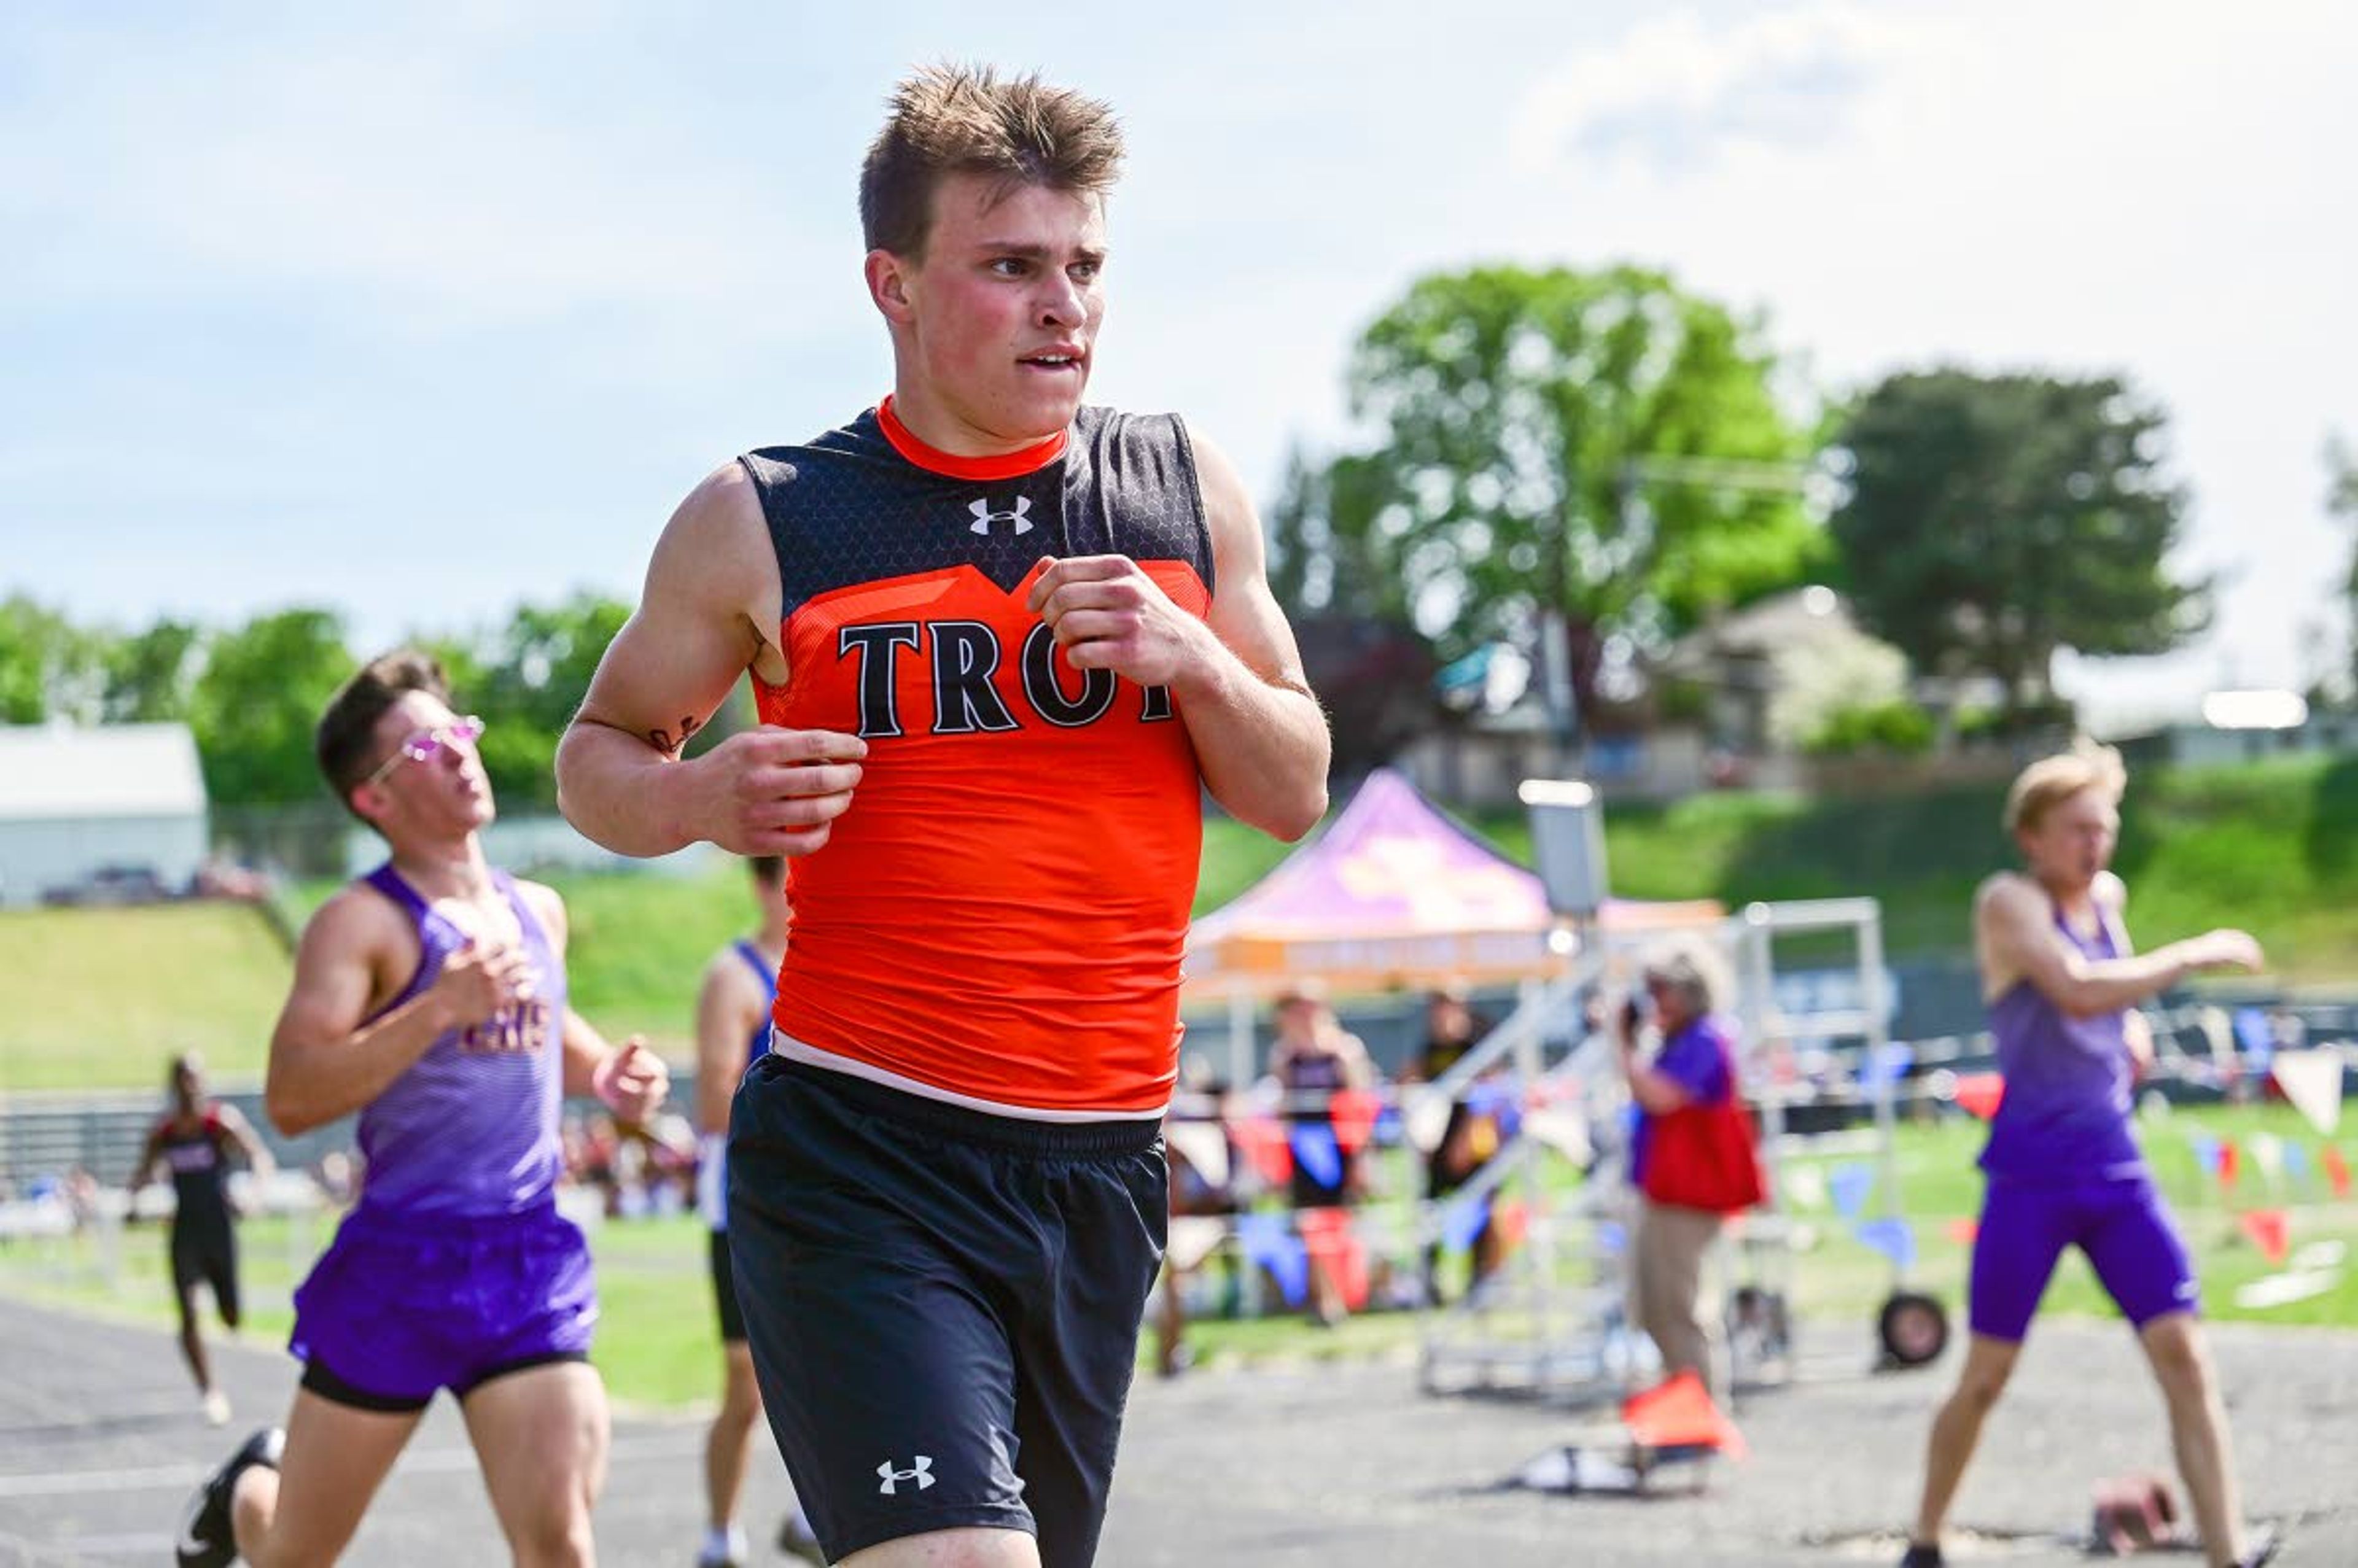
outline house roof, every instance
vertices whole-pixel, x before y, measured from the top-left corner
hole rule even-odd
[[[1679,639],[1663,656],[1660,666],[1672,674],[1702,675],[1718,661],[1758,657],[1798,643],[1832,640],[1871,640],[1857,625],[1845,600],[1827,589],[1813,586],[1776,594],[1728,613]]]
[[[204,813],[207,803],[197,749],[186,724],[158,723],[77,728],[63,725],[0,726],[0,821],[81,818],[181,816]]]

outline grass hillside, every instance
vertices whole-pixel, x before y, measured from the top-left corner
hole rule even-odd
[[[2124,838],[2114,864],[2131,886],[2131,927],[2147,946],[2220,925],[2247,927],[2268,947],[2273,971],[2301,980],[2348,979],[2358,974],[2358,759],[2308,756],[2226,768],[2149,771],[2133,777],[2124,808]],[[1807,800],[1793,796],[1700,795],[1663,809],[1620,808],[1607,822],[1608,857],[1617,891],[1637,897],[1715,896],[1727,903],[1869,894],[1883,901],[1887,949],[1898,955],[1958,951],[1967,944],[1969,899],[1980,878],[2014,858],[1999,826],[2004,787],[1981,785],[1873,800]],[[1528,830],[1519,819],[1488,824],[1508,850],[1528,860]]]
[[[185,905],[146,910],[30,912],[0,915],[0,1088],[154,1086],[168,1051],[194,1044],[230,1077],[255,1075],[290,967],[258,915],[232,906]],[[1710,794],[1664,807],[1616,806],[1606,829],[1614,890],[1639,898],[1715,897],[1734,907],[1748,901],[1870,894],[1883,901],[1888,950],[1898,956],[1961,950],[1974,883],[2010,855],[1997,825],[2002,789],[1974,786],[1865,801]],[[2150,772],[2133,780],[2118,866],[2133,888],[2133,927],[2148,945],[2223,924],[2248,926],[2267,945],[2276,972],[2304,981],[2358,979],[2358,759],[2295,758],[2229,769]],[[687,1055],[692,995],[704,961],[751,914],[741,871],[723,863],[699,878],[644,873],[552,878],[572,910],[574,1004],[610,1033],[644,1033],[675,1059]],[[1225,820],[1208,825],[1198,911],[1227,903],[1282,860],[1287,848]],[[1528,864],[1529,827],[1519,812],[1470,818],[1468,823]],[[301,890],[313,903],[330,884]]]
[[[277,936],[259,912],[240,903],[207,903],[136,907],[0,912],[0,1089],[130,1087],[163,1089],[168,1055],[190,1047],[202,1053],[216,1075],[232,1079],[258,1077],[291,966]]]

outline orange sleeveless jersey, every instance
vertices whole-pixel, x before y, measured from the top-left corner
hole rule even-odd
[[[1069,432],[1007,460],[960,460],[928,449],[897,422],[888,399],[881,408],[803,447],[766,449],[741,460],[759,490],[781,569],[788,684],[755,688],[764,723],[858,733],[869,743],[862,783],[822,849],[791,861],[795,922],[773,1012],[784,1051],[914,1091],[1051,1119],[1159,1114],[1175,1075],[1180,967],[1200,860],[1200,784],[1193,748],[1166,690],[1070,667],[1024,600],[1045,556],[1128,554],[1186,611],[1207,613],[1212,555],[1192,457],[1181,422],[1085,408]]]

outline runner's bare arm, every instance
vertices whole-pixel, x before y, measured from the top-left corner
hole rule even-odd
[[[135,1194],[146,1185],[161,1155],[164,1137],[164,1125],[159,1121],[150,1130],[138,1162],[125,1185],[125,1192]]]
[[[1995,999],[2017,980],[2027,980],[2066,1014],[2082,1018],[2121,1011],[2157,995],[2197,970],[2224,966],[2257,971],[2265,961],[2258,945],[2244,932],[2223,929],[2160,947],[2148,954],[2090,962],[2054,928],[2051,903],[2037,885],[2026,877],[2006,872],[1985,882],[1976,898],[1974,912],[1976,946],[1983,969],[1985,994]]]
[[[1325,715],[1306,683],[1293,635],[1268,587],[1260,524],[1239,475],[1218,450],[1198,438],[1195,449],[1214,557],[1214,593],[1207,621],[1199,622],[1179,611],[1135,563],[1116,555],[1055,561],[1035,583],[1030,598],[1076,668],[1105,667],[1140,683],[1170,687],[1211,794],[1230,815],[1284,840],[1298,839],[1324,816],[1331,743]]]
[[[520,950],[473,944],[449,955],[433,986],[379,1016],[369,1018],[387,952],[398,942],[405,916],[373,893],[352,888],[332,897],[312,918],[298,946],[294,982],[271,1041],[265,1092],[265,1113],[282,1132],[292,1137],[359,1109],[376,1098],[448,1031],[478,1023],[529,995],[528,969]]]
[[[726,951],[708,967],[699,989],[696,1011],[698,1065],[696,1089],[697,1129],[703,1135],[722,1135],[729,1131],[730,1106],[742,1069],[750,1038],[763,1017],[761,988],[741,960]]]
[[[643,1036],[633,1034],[617,1049],[580,1015],[568,1008],[562,1020],[563,1087],[567,1095],[593,1095],[608,1107],[624,1125],[642,1125],[665,1099],[669,1087],[668,1069],[663,1059],[647,1047]]]
[[[616,1052],[590,1024],[568,1009],[560,1025],[565,1092],[595,1095],[622,1115],[618,1097],[628,1101],[631,1110],[623,1119],[635,1123],[659,1105],[668,1090],[668,1068],[658,1056],[644,1049],[644,1039],[635,1035]],[[545,884],[520,879],[515,885],[533,909],[554,952],[561,961],[569,943],[569,915],[560,894]]]
[[[576,827],[611,850],[654,857],[707,839],[740,854],[804,854],[826,842],[828,824],[849,805],[865,745],[851,736],[762,726],[741,732],[692,761],[682,751],[750,668],[776,682],[786,675],[777,639],[780,603],[775,559],[757,496],[741,467],[731,462],[707,477],[676,512],[655,546],[639,606],[604,654],[579,709],[561,742],[556,762],[560,808]]]
[[[240,1150],[249,1169],[256,1177],[266,1178],[276,1173],[276,1162],[248,1120],[234,1104],[220,1103],[218,1109],[222,1129]]]
[[[1665,1115],[1691,1104],[1693,1097],[1682,1083],[1637,1057],[1633,1042],[1625,1035],[1617,1037],[1619,1061],[1625,1080],[1633,1099],[1644,1112],[1653,1115]]]

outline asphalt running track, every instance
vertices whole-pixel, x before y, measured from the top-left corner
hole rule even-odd
[[[1420,1396],[1412,1368],[1392,1363],[1215,1369],[1138,1386],[1101,1561],[1107,1567],[1561,1568],[1567,1563],[1760,1565],[1889,1563],[1912,1497],[1926,1422],[1950,1371],[1875,1377],[1859,1371],[1865,1347],[1829,1329],[1814,1336],[1801,1381],[1747,1400],[1738,1415],[1754,1455],[1714,1473],[1702,1495],[1607,1499],[1497,1489],[1496,1483],[1581,1425],[1576,1414],[1522,1402]],[[71,1318],[0,1297],[0,1564],[165,1564],[186,1494],[243,1432],[285,1408],[295,1367],[275,1346],[222,1346],[215,1357],[239,1415],[223,1432],[203,1425],[168,1333]],[[1960,1501],[1952,1563],[2084,1563],[2057,1538],[2082,1516],[2096,1478],[2168,1461],[2160,1406],[2128,1332],[2118,1325],[2048,1323],[2038,1328]],[[2358,1334],[2213,1328],[2253,1512],[2290,1525],[2286,1568],[2358,1565]],[[448,1400],[439,1401],[362,1524],[347,1563],[458,1568],[506,1561],[459,1422]],[[613,1473],[597,1517],[602,1562],[688,1568],[700,1526],[700,1419],[623,1414],[615,1422]],[[749,1484],[749,1523],[773,1521],[786,1487],[764,1444]]]

